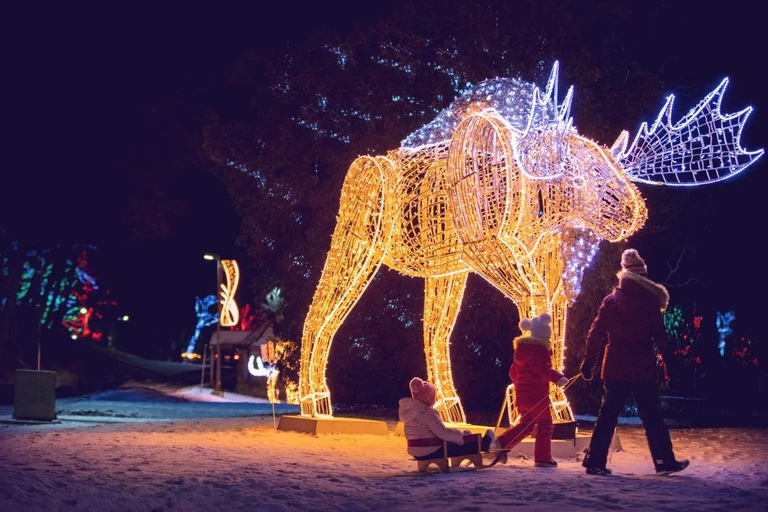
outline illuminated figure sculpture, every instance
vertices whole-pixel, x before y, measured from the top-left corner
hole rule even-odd
[[[239,312],[238,307],[234,299],[239,282],[239,267],[236,260],[221,260],[221,264],[226,280],[226,284],[220,284],[221,315],[220,322],[222,327],[231,327],[239,324]]]
[[[717,328],[719,335],[718,349],[721,357],[725,357],[726,340],[733,332],[730,325],[735,318],[735,314],[732,310],[724,314],[717,312],[716,321]]]
[[[213,294],[201,299],[198,297],[195,298],[195,309],[197,320],[194,332],[190,339],[188,346],[182,357],[191,358],[194,353],[196,343],[200,335],[203,328],[214,324],[218,321],[218,312],[210,309],[216,304],[216,298]]]
[[[299,387],[302,415],[317,417],[332,416],[330,395],[326,382],[326,365],[333,337],[382,263],[406,275],[425,278],[424,337],[428,378],[438,389],[437,407],[445,421],[466,422],[452,379],[448,340],[458,314],[468,274],[475,271],[516,303],[520,317],[533,317],[547,311],[551,316],[555,368],[562,369],[567,306],[579,295],[582,272],[595,254],[599,240],[620,241],[642,228],[648,214],[643,199],[631,181],[675,185],[690,185],[718,181],[741,171],[762,155],[762,151],[746,152],[740,146],[741,129],[751,109],[724,116],[718,111],[727,78],[677,125],[671,122],[672,95],[651,127],[643,124],[630,147],[624,131],[610,150],[577,133],[570,119],[572,87],[561,104],[557,92],[558,66],[556,62],[545,90],[518,79],[498,78],[482,82],[384,156],[361,156],[352,163],[342,187],[339,213],[327,260],[304,326]],[[560,388],[552,387],[553,416],[560,422],[573,420],[569,404]]]

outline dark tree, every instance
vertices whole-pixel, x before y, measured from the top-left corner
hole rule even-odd
[[[542,84],[554,60],[562,60],[561,89],[574,84],[576,93],[573,115],[580,132],[610,145],[629,119],[634,123],[654,115],[664,96],[661,76],[638,59],[642,54],[629,44],[632,34],[651,23],[656,13],[636,11],[628,2],[592,10],[533,1],[520,3],[402,2],[391,14],[335,35],[315,34],[271,53],[245,51],[231,64],[226,104],[209,111],[203,146],[228,187],[243,222],[240,240],[254,264],[257,295],[280,286],[286,299],[285,320],[278,328],[288,339],[301,340],[301,328],[329,246],[342,181],[349,165],[359,154],[385,154],[480,80],[495,76],[516,76]],[[423,281],[384,273],[376,278],[339,332],[331,354],[331,387],[338,400],[392,403],[395,397],[406,392],[405,383],[410,374],[425,374],[420,352],[422,341],[420,315]],[[516,311],[509,300],[472,279],[453,337],[453,368],[459,392],[485,409],[500,398],[511,356],[510,339],[518,333]],[[581,356],[580,346],[601,298],[614,283],[621,248],[605,244],[585,278],[584,293],[569,315],[567,371],[573,373]],[[354,385],[361,377],[381,370],[385,385],[373,391]],[[489,378],[473,378],[488,372]]]

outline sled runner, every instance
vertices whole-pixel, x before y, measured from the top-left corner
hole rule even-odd
[[[426,473],[429,466],[433,464],[443,473],[449,473],[451,468],[458,468],[476,470],[489,468],[494,466],[503,459],[506,459],[506,454],[511,450],[496,450],[491,452],[495,457],[488,466],[483,463],[483,454],[481,450],[481,434],[473,434],[469,436],[465,436],[465,446],[469,443],[476,445],[476,451],[474,450],[470,453],[452,456],[448,456],[448,442],[443,440],[442,451],[443,456],[430,459],[418,460],[414,459],[417,463],[417,469],[419,473]],[[471,468],[467,467],[471,464]]]

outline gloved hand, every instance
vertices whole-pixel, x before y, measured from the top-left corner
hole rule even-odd
[[[662,376],[662,383],[664,390],[669,391],[670,389],[670,377],[668,372],[668,368],[663,358],[660,363],[661,370]]]
[[[587,362],[588,361],[583,361],[580,367],[580,372],[585,381],[590,381],[593,379],[592,364]]]
[[[568,383],[569,379],[566,377],[561,377],[556,383],[557,386],[559,387],[563,387]]]

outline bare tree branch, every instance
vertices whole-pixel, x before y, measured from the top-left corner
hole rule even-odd
[[[697,278],[690,278],[681,284],[671,284],[670,281],[674,274],[678,272],[684,255],[688,246],[688,239],[686,242],[675,263],[674,266],[668,262],[667,263],[669,271],[667,278],[663,284],[668,288],[682,288],[694,282],[700,284],[703,288],[707,288],[704,282]]]
[[[704,282],[697,278],[690,278],[685,282],[681,284],[672,284],[664,283],[667,288],[681,288],[686,286],[691,283],[695,282],[701,285],[703,289],[707,287],[706,286]]]
[[[678,270],[684,254],[687,248],[688,244],[688,240],[687,239],[685,244],[676,262],[674,267],[667,261],[669,272],[664,284],[668,283],[671,278]]]

